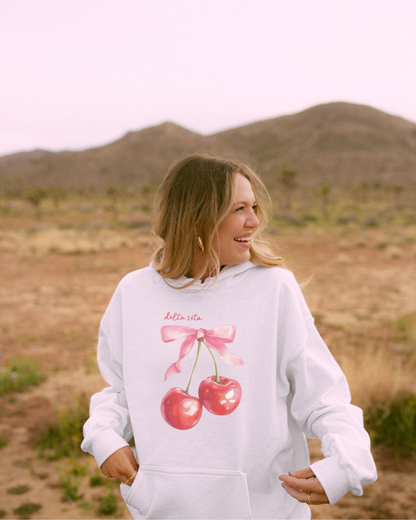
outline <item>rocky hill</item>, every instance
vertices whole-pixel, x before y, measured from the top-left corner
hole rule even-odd
[[[267,183],[274,183],[277,171],[286,164],[299,169],[298,182],[305,185],[314,185],[328,180],[337,185],[353,184],[362,180],[377,181],[387,184],[416,184],[416,124],[367,106],[339,102],[315,106],[299,113],[254,123],[208,136],[202,136],[169,122],[153,127],[128,133],[122,138],[108,145],[82,151],[56,153],[40,150],[19,153],[0,157],[0,183],[9,185],[76,188],[91,186],[99,190],[114,185],[135,188],[145,183],[159,184],[172,161],[186,154],[194,152],[206,152],[237,157],[251,162]]]

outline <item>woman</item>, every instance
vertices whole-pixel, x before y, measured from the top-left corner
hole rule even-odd
[[[309,504],[334,503],[349,491],[361,496],[363,486],[377,479],[367,434],[362,425],[362,411],[351,405],[347,381],[314,327],[312,316],[292,273],[283,268],[282,260],[271,253],[261,241],[260,231],[268,224],[265,208],[267,193],[258,176],[245,164],[195,154],[181,160],[170,169],[159,190],[159,203],[154,232],[159,241],[150,266],[127,275],[120,283],[101,322],[98,349],[99,368],[109,386],[91,398],[91,417],[85,425],[83,449],[94,455],[105,476],[120,479],[122,496],[134,518],[228,519],[257,518],[310,518]],[[325,458],[310,465],[306,437],[321,439]],[[134,435],[136,453],[127,444]]]

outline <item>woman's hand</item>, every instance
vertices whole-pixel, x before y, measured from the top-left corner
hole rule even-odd
[[[101,466],[102,473],[108,478],[114,478],[119,480],[125,484],[131,486],[137,474],[139,466],[130,447],[123,447],[115,452],[107,458]]]
[[[300,502],[315,505],[328,504],[329,502],[328,498],[318,479],[315,476],[310,467],[302,470],[294,472],[290,472],[289,475],[282,475],[278,478],[283,481],[282,486],[289,494]]]

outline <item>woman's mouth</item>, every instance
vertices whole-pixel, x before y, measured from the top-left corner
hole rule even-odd
[[[250,243],[250,237],[238,237],[240,238],[235,238],[234,241],[238,242],[240,245],[246,248],[249,248],[251,244]]]

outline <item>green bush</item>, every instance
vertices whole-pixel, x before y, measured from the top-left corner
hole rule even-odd
[[[63,493],[62,500],[63,502],[67,501],[71,503],[75,502],[76,500],[80,499],[84,496],[79,494],[78,493],[81,482],[81,478],[70,473],[61,473],[60,478],[60,487]]]
[[[104,485],[104,480],[101,474],[96,473],[90,477],[90,486],[92,487],[96,487]]]
[[[104,496],[99,499],[98,513],[104,515],[113,515],[117,511],[118,507],[118,500],[114,493],[114,491],[111,484],[107,484],[107,492]]]
[[[12,392],[23,392],[28,386],[35,385],[39,385],[45,378],[41,372],[37,368],[33,359],[24,356],[22,357],[15,357],[3,366],[0,367],[0,396]]]
[[[7,493],[10,494],[15,495],[19,495],[27,493],[30,489],[30,487],[26,485],[19,485],[21,486],[17,486],[10,488],[7,489]]]
[[[40,436],[38,444],[38,453],[40,457],[44,457],[50,460],[56,460],[64,456],[68,456],[75,457],[82,453],[80,449],[80,445],[83,439],[83,426],[89,416],[89,403],[84,393],[76,399],[75,407],[63,410],[57,414],[55,422],[46,429]]]
[[[393,400],[375,403],[367,413],[366,422],[366,426],[375,445],[381,445],[392,448],[401,456],[407,456],[416,453],[416,396],[408,393],[396,396]]]
[[[23,504],[17,508],[13,510],[13,513],[19,517],[19,518],[26,519],[30,518],[31,515],[39,511],[42,507],[40,504],[32,503],[28,502]]]
[[[3,436],[2,432],[0,430],[0,449],[5,447],[8,443],[7,439]]]

